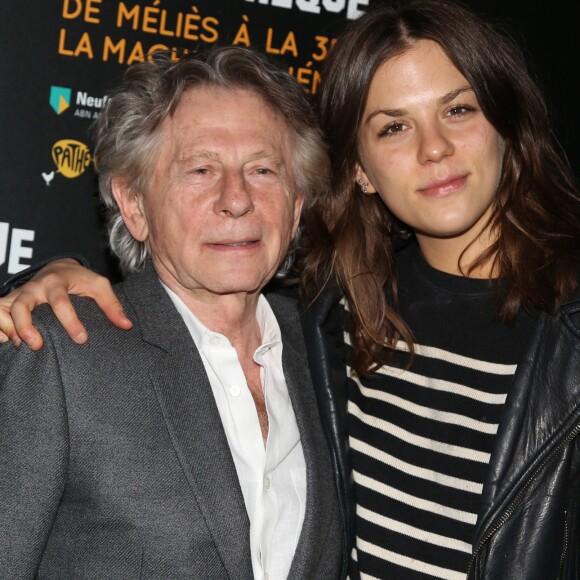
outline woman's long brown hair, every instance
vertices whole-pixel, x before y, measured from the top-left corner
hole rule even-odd
[[[401,226],[378,196],[364,196],[355,183],[358,129],[373,75],[383,62],[406,51],[419,39],[435,40],[472,86],[484,114],[506,142],[501,177],[490,226],[498,238],[468,269],[490,263],[501,278],[498,315],[509,324],[524,305],[551,313],[576,290],[580,248],[580,202],[568,166],[556,148],[544,99],[527,69],[521,51],[511,39],[459,4],[430,0],[417,0],[397,6],[391,5],[372,10],[349,26],[337,43],[326,66],[319,102],[320,120],[330,148],[333,174],[331,190],[321,194],[315,206],[304,215],[307,234],[304,238],[301,282],[302,296],[310,301],[330,283],[337,283],[346,298],[352,317],[351,341],[354,348],[352,366],[360,375],[385,364],[397,340],[404,339],[412,350],[412,334],[399,314],[394,242]]]

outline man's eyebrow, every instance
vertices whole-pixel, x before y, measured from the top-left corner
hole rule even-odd
[[[186,151],[181,153],[178,158],[176,162],[183,163],[197,159],[201,159],[214,160],[218,157],[217,153],[209,150],[198,150],[194,151]]]
[[[248,161],[255,161],[263,159],[268,159],[272,161],[277,164],[281,164],[282,162],[280,155],[266,150],[261,150],[255,152],[248,157]]]
[[[374,111],[365,119],[364,123],[367,124],[375,117],[382,114],[393,118],[402,117],[408,114],[408,110],[404,108],[397,108],[395,109],[378,109]],[[438,99],[438,104],[443,105],[450,103],[461,94],[465,92],[473,91],[472,86],[466,85],[453,90],[447,93]]]
[[[182,152],[176,160],[177,165],[186,165],[190,163],[194,163],[200,161],[219,161],[220,157],[219,152],[208,150],[191,150]],[[263,149],[264,150],[258,150],[248,155],[245,159],[245,163],[263,160],[267,160],[275,166],[278,167],[284,165],[284,159],[277,153]]]

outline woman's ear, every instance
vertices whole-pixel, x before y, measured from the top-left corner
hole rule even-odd
[[[113,178],[111,182],[111,189],[119,209],[124,222],[131,235],[139,242],[144,242],[148,236],[148,225],[143,203],[143,198],[141,194],[135,192],[120,178]]]
[[[371,195],[377,193],[377,191],[372,184],[369,179],[361,165],[357,163],[356,171],[355,175],[357,184],[363,193],[367,195]]]

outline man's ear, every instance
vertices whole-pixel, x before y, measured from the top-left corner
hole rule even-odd
[[[357,163],[355,177],[358,185],[361,190],[364,194],[371,195],[377,193],[377,191],[370,181],[366,173],[362,167],[360,163]]]
[[[131,235],[139,242],[144,242],[148,236],[148,226],[143,204],[143,199],[141,194],[135,192],[120,178],[113,178],[111,182],[111,190],[118,206],[123,220]]]
[[[296,195],[294,203],[294,221],[292,231],[292,239],[294,239],[300,223],[300,219],[301,213],[305,198],[305,196],[302,192]]]

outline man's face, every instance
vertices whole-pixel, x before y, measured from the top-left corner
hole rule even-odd
[[[207,301],[219,294],[256,294],[271,279],[284,257],[298,225],[303,198],[294,194],[292,168],[292,140],[285,122],[253,92],[245,90],[229,91],[209,87],[189,89],[184,95],[173,116],[165,120],[161,127],[161,150],[147,194],[133,197],[132,210],[123,212],[125,220],[134,237],[146,242],[158,275],[173,291]]]

